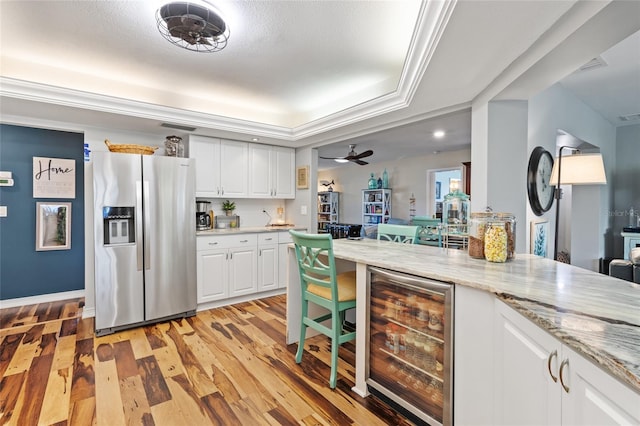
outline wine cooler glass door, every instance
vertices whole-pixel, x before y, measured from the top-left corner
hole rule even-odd
[[[369,316],[368,385],[375,390],[382,393],[420,418],[431,424],[450,424],[452,412],[452,352],[453,286],[442,282],[371,267],[368,274],[370,295]]]

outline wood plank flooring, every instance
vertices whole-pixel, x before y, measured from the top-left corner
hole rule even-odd
[[[285,345],[285,295],[200,312],[191,318],[133,329],[102,337],[94,337],[92,319],[81,319],[83,299],[0,310],[0,424],[7,425],[348,425],[413,424],[376,397],[361,398],[350,390],[354,379],[354,344],[348,343],[341,346],[338,382],[335,390],[329,389],[330,341],[322,335],[306,340],[302,364],[295,364],[296,345]]]

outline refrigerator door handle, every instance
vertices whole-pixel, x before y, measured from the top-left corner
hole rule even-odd
[[[146,232],[144,232],[144,266],[147,271],[151,268],[150,253],[150,236],[151,232],[150,213],[150,209],[151,207],[149,198],[150,190],[148,181],[144,181],[144,188],[143,192],[144,200],[144,227]]]
[[[143,268],[143,229],[141,220],[143,216],[142,191],[142,185],[141,181],[136,181],[136,221],[135,219],[136,247],[137,269],[140,272]]]

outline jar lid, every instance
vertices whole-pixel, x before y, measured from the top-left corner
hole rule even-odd
[[[493,217],[494,213],[490,212],[474,212],[470,213],[470,215],[471,218],[489,218]]]
[[[515,215],[511,213],[493,213],[494,217],[501,219],[515,219]]]

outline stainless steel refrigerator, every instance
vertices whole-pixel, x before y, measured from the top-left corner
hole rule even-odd
[[[104,335],[122,329],[167,319],[194,315],[196,307],[195,166],[194,159],[104,152],[93,153],[94,194],[96,335]]]

